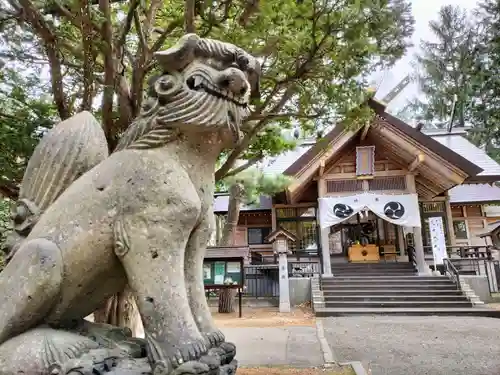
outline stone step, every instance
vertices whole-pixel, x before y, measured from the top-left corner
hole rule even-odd
[[[333,297],[340,296],[348,296],[352,295],[361,296],[383,295],[387,296],[396,295],[402,295],[402,294],[415,296],[419,295],[434,296],[446,296],[448,295],[453,296],[457,296],[463,295],[462,291],[455,288],[453,289],[424,289],[426,288],[418,289],[374,289],[370,290],[353,288],[351,289],[343,289],[339,290],[335,288],[323,289],[323,293],[325,297],[329,296]]]
[[[428,284],[418,284],[420,283],[406,285],[390,283],[355,283],[351,284],[347,283],[340,283],[336,284],[322,284],[322,291],[351,290],[371,290],[380,289],[378,290],[396,289],[394,288],[401,289],[415,290],[417,289],[421,290],[425,289],[444,290],[458,290],[457,286],[453,283],[439,284],[432,283]]]
[[[333,296],[330,294],[325,294],[324,299],[325,303],[331,302],[342,301],[421,301],[436,302],[445,301],[468,301],[467,297],[463,295],[431,295],[427,294],[415,295],[410,294],[390,295],[379,294],[379,293],[372,295],[357,295],[354,293],[350,295],[337,296]]]
[[[419,316],[475,316],[496,318],[500,318],[500,310],[496,310],[491,308],[483,307],[455,308],[371,308],[329,308],[328,307],[315,309],[316,316],[321,317],[334,317],[360,315],[396,315]]]
[[[331,268],[333,270],[340,270],[367,269],[380,269],[384,270],[403,269],[414,269],[414,266],[412,264],[396,263],[394,264],[348,264],[332,265]]]
[[[446,278],[440,279],[433,279],[423,280],[419,278],[411,278],[407,279],[399,278],[392,279],[388,278],[367,278],[365,279],[329,279],[321,281],[321,285],[327,286],[330,285],[345,285],[376,284],[399,285],[403,286],[414,285],[427,285],[440,284],[444,285],[449,284],[455,284],[451,280]]]
[[[339,301],[331,302],[325,300],[325,307],[346,308],[411,308],[424,307],[441,308],[472,307],[472,303],[468,300],[462,301],[446,301],[442,300],[438,301]]]
[[[418,276],[415,272],[411,271],[407,271],[409,272],[359,272],[355,273],[351,272],[337,272],[333,273],[333,277],[357,276],[368,276],[372,277],[391,276]]]
[[[345,272],[359,273],[360,272],[416,272],[415,268],[411,267],[392,267],[388,268],[376,267],[352,267],[347,268],[332,268],[332,273]]]
[[[323,277],[321,281],[325,282],[343,280],[377,280],[375,281],[382,280],[420,280],[424,281],[429,280],[441,280],[452,281],[448,277],[440,276],[429,276],[407,275],[384,275],[373,277],[374,276],[363,274],[365,275],[344,275],[329,277]]]
[[[386,262],[382,261],[382,262],[342,262],[335,263],[335,262],[331,263],[332,268],[333,267],[342,267],[340,266],[349,267],[389,267],[409,267],[413,266],[413,263],[407,262]]]

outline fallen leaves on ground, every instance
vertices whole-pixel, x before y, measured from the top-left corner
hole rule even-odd
[[[312,368],[295,368],[275,367],[277,368],[270,367],[248,368],[243,368],[239,367],[237,371],[237,375],[353,375],[355,374],[350,367],[346,367],[334,369]]]
[[[247,307],[243,309],[242,318],[239,318],[238,312],[227,314],[222,314],[215,312],[212,313],[217,325],[221,327],[261,327],[300,326],[313,326],[315,323],[314,314],[310,308],[304,307],[299,307],[295,308],[289,313],[280,313],[277,308],[249,308]]]

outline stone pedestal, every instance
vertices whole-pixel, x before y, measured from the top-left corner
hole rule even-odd
[[[280,253],[279,256],[279,311],[282,313],[287,313],[291,311],[290,300],[289,287],[288,268],[287,257],[287,253]]]
[[[287,255],[292,253],[288,248],[288,241],[296,242],[296,238],[294,234],[289,232],[282,228],[279,228],[267,236],[266,239],[273,244],[274,253],[278,255],[279,263],[279,311],[283,313],[287,313],[291,311],[290,298]]]

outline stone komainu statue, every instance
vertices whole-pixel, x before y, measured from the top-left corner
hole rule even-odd
[[[177,45],[154,56],[164,72],[153,80],[141,113],[123,136],[115,152],[108,156],[105,138],[100,126],[89,113],[83,112],[59,124],[43,138],[28,165],[21,188],[20,199],[14,212],[15,231],[8,241],[10,260],[0,277],[0,374],[97,374],[105,372],[116,374],[212,374],[233,373],[236,368],[234,345],[227,343],[213,321],[205,298],[202,271],[206,245],[213,229],[213,204],[215,162],[220,152],[237,144],[241,138],[240,126],[249,112],[249,97],[258,94],[259,64],[251,55],[233,45],[188,34]],[[99,307],[107,298],[122,290],[128,282],[133,291],[144,324],[145,340],[133,338],[126,330],[88,322],[83,319]]]

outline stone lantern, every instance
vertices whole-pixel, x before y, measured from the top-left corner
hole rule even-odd
[[[489,237],[491,241],[493,247],[491,250],[491,256],[489,253],[488,256],[489,257],[493,256],[494,259],[498,259],[498,255],[500,248],[500,221],[496,221],[489,224],[483,233],[478,234],[479,238],[484,238],[486,243],[486,238]]]
[[[279,307],[280,312],[291,312],[289,289],[288,270],[287,255],[292,253],[291,252],[288,247],[289,240],[290,241],[296,242],[296,236],[292,233],[282,228],[280,228],[267,235],[266,240],[270,243],[272,243],[274,253],[278,255],[279,263],[279,281],[280,291],[279,296],[280,300]]]

